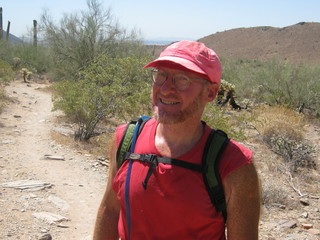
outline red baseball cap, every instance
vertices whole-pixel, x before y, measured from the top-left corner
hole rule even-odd
[[[222,70],[220,61],[216,53],[212,50],[206,47],[203,43],[192,41],[182,40],[184,41],[177,42],[170,45],[163,51],[157,59],[147,64],[144,68],[153,67],[158,67],[160,63],[171,62],[177,64],[187,69],[199,74],[207,76],[207,77],[210,82],[220,84],[221,80],[221,76]]]

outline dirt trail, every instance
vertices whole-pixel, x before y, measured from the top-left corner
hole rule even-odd
[[[105,168],[94,168],[94,161],[90,155],[86,155],[60,145],[50,139],[50,131],[56,127],[53,121],[58,114],[52,111],[51,95],[42,89],[48,85],[35,83],[26,84],[20,81],[16,81],[6,88],[8,95],[14,100],[4,111],[0,116],[0,239],[12,240],[21,239],[39,239],[46,234],[50,234],[54,240],[77,239],[91,239],[97,209],[105,187]],[[31,180],[42,181],[52,185],[52,187],[34,191],[29,190],[21,190],[1,186],[1,184],[21,180]],[[33,215],[42,212],[57,214],[68,219],[60,222],[49,223],[50,219],[44,220]],[[63,156],[64,160],[48,160],[45,155]]]
[[[0,239],[13,240],[47,240],[49,233],[53,240],[91,240],[96,214],[106,183],[106,167],[99,165],[93,157],[68,147],[60,145],[52,140],[50,131],[56,131],[56,128],[67,128],[55,122],[60,113],[50,111],[52,110],[51,94],[44,90],[48,84],[32,83],[28,85],[20,81],[15,81],[6,88],[7,93],[13,101],[6,108],[0,116]],[[294,191],[287,186],[288,195],[295,205],[275,207],[263,210],[260,223],[260,239],[265,240],[281,239],[286,240],[312,240],[319,239],[320,233],[320,198],[311,196],[319,196],[319,182],[320,176],[318,170],[309,170],[315,184],[301,182],[304,192],[309,193],[306,199],[307,203],[302,204]],[[272,182],[273,173],[267,170],[270,166],[267,162],[273,159],[271,152],[257,142],[251,142],[250,147],[255,151],[256,161],[262,182]],[[42,181],[45,186],[51,185],[51,187],[40,190],[8,188],[6,184],[22,180]],[[320,134],[319,125],[309,125],[306,135],[316,148],[316,154],[315,158],[319,167],[320,164],[320,151],[319,146]],[[64,160],[49,160],[44,156],[51,155],[64,158]]]

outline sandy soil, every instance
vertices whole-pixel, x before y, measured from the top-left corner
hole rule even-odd
[[[51,187],[35,191],[31,189],[23,190],[0,187],[0,239],[12,240],[21,239],[39,239],[46,234],[50,234],[54,240],[77,239],[91,239],[95,220],[96,212],[105,187],[106,171],[104,167],[96,168],[91,155],[79,153],[75,150],[60,145],[51,140],[50,131],[56,127],[54,121],[58,114],[52,111],[51,95],[47,92],[40,89],[47,85],[34,83],[27,84],[20,81],[16,81],[6,88],[8,94],[13,101],[0,116],[0,184],[23,180],[33,180],[45,182],[52,185]],[[60,222],[54,222],[33,216],[42,212],[57,214],[68,219]],[[52,155],[65,158],[63,160],[49,160],[44,155]]]

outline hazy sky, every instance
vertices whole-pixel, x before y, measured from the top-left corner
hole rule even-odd
[[[111,8],[112,13],[117,19],[120,25],[128,29],[136,28],[140,30],[144,39],[169,39],[180,40],[185,39],[196,40],[202,37],[221,31],[242,27],[268,26],[279,27],[283,27],[295,24],[299,22],[320,22],[320,0],[250,0],[170,0],[151,1],[149,0],[113,0],[105,1],[101,0],[105,9]],[[64,13],[72,13],[87,9],[86,0],[0,0],[0,5],[3,9],[3,27],[6,31],[8,21],[11,21],[10,33],[19,37],[24,36],[28,36],[33,24],[33,19],[40,21],[40,16],[44,9],[48,9],[51,17],[58,22]]]

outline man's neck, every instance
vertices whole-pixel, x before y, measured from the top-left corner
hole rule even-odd
[[[156,146],[158,150],[163,156],[175,158],[184,154],[193,148],[195,144],[199,141],[203,134],[203,125],[200,120],[196,120],[192,121],[175,124],[167,124],[159,123],[156,131],[155,142]]]

